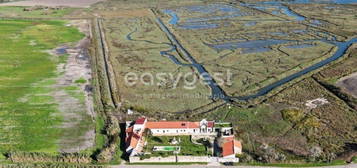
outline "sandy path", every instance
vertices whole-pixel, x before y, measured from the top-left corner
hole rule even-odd
[[[0,6],[37,6],[35,5],[50,6],[52,7],[57,6],[63,6],[72,7],[83,8],[87,8],[91,5],[104,0],[28,0],[24,1],[12,2],[0,4]]]
[[[341,87],[343,90],[344,91],[350,94],[354,97],[357,98],[357,72],[342,78],[337,82],[337,86]]]

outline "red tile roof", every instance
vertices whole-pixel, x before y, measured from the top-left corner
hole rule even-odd
[[[235,154],[234,149],[234,141],[227,141],[229,142],[225,142],[222,146],[222,153],[223,157]]]
[[[132,133],[133,131],[133,127],[130,127],[126,129],[126,133]]]
[[[180,129],[189,128],[199,128],[199,122],[195,122],[179,121],[162,121],[158,122],[147,122],[146,127],[150,129]]]
[[[210,128],[214,127],[214,122],[213,121],[209,121],[207,127],[211,127]]]
[[[136,134],[134,134],[133,136],[132,134],[130,141],[130,145],[132,148],[136,148],[137,145],[139,140],[140,140],[140,136]]]
[[[224,138],[224,142],[233,141],[234,139],[234,137],[232,136],[230,137],[226,137]]]
[[[146,119],[146,118],[143,117],[138,119],[135,121],[135,124],[144,124]]]

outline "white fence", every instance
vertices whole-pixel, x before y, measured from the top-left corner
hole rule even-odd
[[[220,163],[229,162],[239,162],[239,159],[237,158],[221,158],[217,157],[199,156],[178,156],[160,157],[154,157],[143,159],[141,161],[140,157],[136,156],[133,156],[129,158],[130,163],[147,163],[166,162],[171,162],[169,163],[178,162],[201,162],[205,163],[212,162],[222,162]]]

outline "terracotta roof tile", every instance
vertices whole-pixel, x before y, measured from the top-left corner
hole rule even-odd
[[[214,122],[213,121],[209,121],[207,127],[211,127],[210,128],[214,127]]]
[[[126,133],[132,133],[133,131],[133,127],[130,127],[126,129]]]
[[[135,121],[135,124],[144,124],[146,119],[146,118],[143,117],[138,119]]]
[[[234,139],[234,137],[225,137],[224,140],[224,142],[233,141]]]
[[[139,140],[140,140],[140,136],[138,134],[134,134],[131,136],[130,145],[132,148],[136,148],[137,145]]]
[[[225,142],[222,147],[222,153],[223,157],[235,154],[234,151],[234,141],[227,141],[229,142]]]

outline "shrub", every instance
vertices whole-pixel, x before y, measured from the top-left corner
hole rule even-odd
[[[148,159],[152,156],[149,155],[140,155],[140,160]]]
[[[90,163],[93,161],[91,157],[89,155],[76,153],[62,153],[58,155],[52,155],[43,153],[31,152],[11,152],[6,154],[8,158],[9,159],[13,162],[18,163],[49,163],[47,162],[56,163],[69,163],[86,164]]]
[[[163,143],[163,141],[158,137],[152,137],[152,140],[159,143]]]
[[[72,164],[68,164],[60,163],[62,164],[56,163],[36,163],[32,164],[28,163],[18,163],[14,164],[0,164],[0,168],[103,168],[107,166],[97,165],[90,165]]]
[[[300,121],[304,116],[304,114],[302,110],[296,109],[285,109],[281,111],[282,115],[284,120],[294,123],[296,123]]]
[[[82,78],[81,78],[77,80],[76,79],[75,83],[82,84],[86,83],[88,81],[86,79]]]
[[[107,120],[106,127],[106,133],[108,137],[109,140],[106,146],[101,150],[97,156],[95,156],[97,161],[100,163],[106,163],[110,162],[113,158],[113,157],[117,150],[121,150],[119,148],[120,142],[119,133],[120,135],[120,130],[119,123],[116,117],[112,116],[109,116]]]

